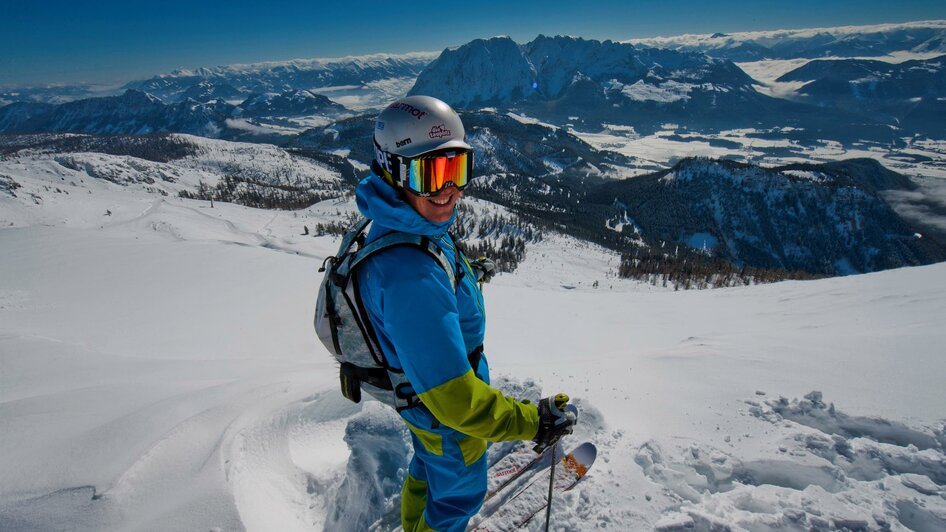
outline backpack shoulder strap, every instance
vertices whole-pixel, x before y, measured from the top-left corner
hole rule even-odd
[[[400,246],[412,246],[425,252],[437,262],[447,274],[452,288],[456,291],[457,281],[454,265],[450,263],[443,250],[432,240],[425,236],[401,232],[391,232],[368,244],[352,254],[350,258],[339,265],[337,272],[340,276],[347,277],[356,267],[373,255],[389,248]]]
[[[337,256],[341,257],[348,252],[354,243],[363,233],[370,222],[369,219],[363,217],[344,233]]]

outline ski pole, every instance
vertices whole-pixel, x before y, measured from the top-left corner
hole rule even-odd
[[[557,444],[553,444],[551,458],[552,460],[550,472],[550,478],[548,496],[548,500],[546,516],[545,532],[549,532],[550,521],[550,517],[553,494],[554,479],[556,462],[557,462],[556,453],[556,448]]]

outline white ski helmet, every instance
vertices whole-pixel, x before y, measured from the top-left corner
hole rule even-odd
[[[404,158],[413,158],[437,150],[453,148],[471,150],[470,145],[465,142],[465,130],[458,114],[446,103],[430,96],[414,95],[399,99],[392,103],[377,116],[374,132],[374,138],[377,162],[383,167],[387,168],[391,157],[384,154],[394,154]]]

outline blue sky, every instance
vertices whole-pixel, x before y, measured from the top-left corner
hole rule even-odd
[[[892,2],[876,0],[786,0],[781,2],[740,0],[712,1],[701,0],[577,1],[475,2],[287,1],[214,3],[197,1],[86,1],[0,0],[0,86],[85,82],[98,83],[122,82],[183,68],[299,58],[332,57],[382,52],[437,51],[481,37],[509,35],[519,42],[527,42],[539,34],[567,34],[588,38],[617,40],[666,35],[869,24],[946,18],[946,2],[928,0]]]

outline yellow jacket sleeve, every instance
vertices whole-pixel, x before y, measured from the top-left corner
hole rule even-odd
[[[493,442],[516,440],[530,440],[534,438],[539,426],[538,411],[535,405],[521,402],[506,396],[477,378],[472,369],[464,374],[420,394],[419,398],[440,423],[470,436]]]

